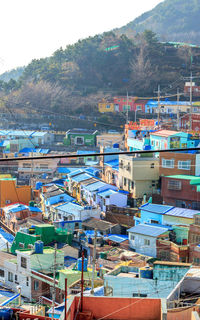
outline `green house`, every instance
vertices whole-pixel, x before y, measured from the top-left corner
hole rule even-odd
[[[35,226],[35,228],[25,228],[18,231],[12,244],[11,249],[11,253],[15,253],[16,250],[23,249],[30,249],[34,247],[36,241],[41,240],[44,244],[45,246],[50,244],[54,242],[71,244],[73,234],[65,230],[56,229],[53,225],[46,224],[42,224],[40,225]]]
[[[86,146],[96,146],[96,136],[98,135],[98,131],[96,130],[78,129],[71,129],[66,132],[66,136],[64,140],[64,144],[67,145]]]

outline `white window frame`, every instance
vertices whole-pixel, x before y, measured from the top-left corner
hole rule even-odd
[[[174,167],[174,159],[166,159],[162,158],[162,168],[166,168],[173,169]],[[171,163],[169,164],[167,164],[167,161]]]
[[[191,168],[191,161],[190,160],[180,161],[182,160],[178,161],[178,169],[183,170],[190,170]]]

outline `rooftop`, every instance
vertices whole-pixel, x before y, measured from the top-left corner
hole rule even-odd
[[[185,263],[177,262],[161,261],[156,261],[155,260],[154,265],[161,265],[172,266],[176,266],[189,267],[193,264],[189,263]]]
[[[117,224],[114,224],[110,222],[94,218],[90,218],[86,220],[82,223],[82,225],[83,227],[96,228],[99,230],[105,230],[105,231],[110,228],[116,225]]]
[[[161,228],[156,226],[152,226],[144,224],[139,224],[127,230],[128,232],[135,233],[143,235],[145,235],[153,237],[157,237],[162,234],[167,232],[166,228]]]
[[[99,192],[98,193],[99,196],[103,198],[105,198],[111,196],[113,194],[117,194],[118,192],[114,190],[110,189],[107,189],[107,190]]]
[[[193,219],[193,218],[195,214],[199,214],[200,212],[200,211],[196,210],[189,209],[183,208],[175,207],[173,208],[169,211],[166,213],[165,214],[167,215],[179,217],[185,218],[189,218]]]
[[[161,130],[157,131],[149,134],[151,135],[158,136],[167,137],[175,135],[179,133],[183,133],[182,132],[167,130]]]
[[[164,214],[173,208],[173,206],[171,206],[156,204],[147,203],[143,205],[139,208],[139,209],[147,211],[153,213]]]

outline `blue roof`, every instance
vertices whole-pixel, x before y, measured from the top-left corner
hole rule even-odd
[[[15,237],[12,235],[6,232],[1,228],[0,229],[0,235],[10,243],[12,243],[13,242]]]
[[[86,180],[87,180],[93,177],[93,176],[87,173],[83,173],[85,172],[81,173],[71,178],[72,180],[76,182],[80,182]]]
[[[42,210],[41,209],[37,207],[33,207],[29,206],[29,210],[32,212],[40,212],[41,214]]]
[[[128,232],[135,233],[143,235],[151,236],[152,237],[156,237],[162,234],[167,232],[166,228],[156,227],[158,226],[152,226],[144,224],[139,224],[127,230]]]
[[[82,210],[85,208],[79,205],[71,202],[69,202],[69,203],[57,206],[56,209],[58,209],[67,213],[72,213],[72,214],[76,211]]]
[[[115,194],[118,192],[116,191],[111,189],[107,189],[107,190],[99,192],[98,195],[103,198],[109,197],[110,195]]]
[[[191,218],[191,219],[193,218],[195,214],[199,214],[200,212],[200,211],[196,210],[189,209],[183,208],[175,207],[173,208],[168,212],[165,214],[172,216],[180,217],[185,218]]]
[[[79,174],[85,171],[82,169],[77,169],[73,171],[70,171],[69,175],[68,173],[68,177],[71,177]]]
[[[21,204],[13,204],[15,205],[10,205],[10,209],[9,206],[7,208],[9,212],[14,213],[24,210],[28,209],[28,206]]]
[[[71,172],[68,168],[64,167],[59,167],[58,169],[57,167],[57,172],[60,173],[66,173],[67,174]]]
[[[153,213],[164,214],[173,208],[173,206],[171,206],[156,204],[147,203],[143,205],[139,208],[139,209],[147,211]]]
[[[113,167],[119,166],[119,159],[113,159],[115,160],[106,161],[104,164],[108,166]]]
[[[48,154],[50,150],[48,149],[42,149],[38,148],[37,147],[36,152],[44,154]]]
[[[77,155],[88,154],[92,154],[97,153],[97,152],[93,150],[89,151],[85,150],[77,150]]]
[[[85,172],[87,172],[94,176],[98,176],[98,175],[100,171],[100,169],[91,167],[89,167],[85,169]]]
[[[31,137],[35,136],[33,137],[39,137],[43,136],[48,133],[46,132],[33,131],[27,130],[0,130],[0,135],[3,136],[16,136],[27,137],[27,136]]]
[[[26,147],[22,149],[18,152],[21,153],[27,153],[36,152],[36,150],[37,149],[31,148]]]
[[[106,186],[106,183],[102,182],[103,181],[99,181],[88,185],[84,187],[85,189],[91,192],[91,191],[95,191],[99,189],[104,186]],[[109,184],[108,187],[109,189]]]
[[[1,141],[0,144],[1,147],[6,146],[11,142],[7,140],[3,140],[5,141]]]
[[[107,239],[114,242],[119,243],[123,242],[127,240],[128,240],[128,236],[124,237],[125,236],[122,237],[121,235],[117,235],[113,234],[114,235],[110,235],[107,237],[105,238]]]

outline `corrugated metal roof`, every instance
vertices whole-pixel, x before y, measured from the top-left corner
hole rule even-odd
[[[82,173],[78,175],[71,178],[72,181],[79,182],[86,180],[87,180],[93,177],[93,176],[87,173]]]
[[[118,243],[124,242],[124,241],[128,240],[128,236],[127,238],[124,238],[119,235],[111,235],[107,237],[108,240]]]
[[[84,170],[80,169],[76,169],[78,170],[75,170],[69,173],[68,176],[69,177],[71,177],[79,174],[84,172]]]
[[[72,213],[73,215],[73,213],[84,209],[85,208],[77,204],[70,202],[69,203],[61,205],[56,207],[56,209],[58,209],[67,213]]]
[[[98,195],[103,198],[109,197],[110,195],[115,194],[118,192],[116,191],[111,189],[107,189],[107,190],[99,192]]]
[[[18,136],[25,137],[30,136],[32,137],[43,136],[48,133],[46,132],[33,131],[27,130],[0,130],[0,135],[5,136]]]
[[[57,168],[57,172],[60,173],[67,173],[65,174],[70,173],[70,170],[68,168],[64,167],[59,167],[61,168]]]
[[[22,211],[28,209],[28,206],[18,203],[19,204],[15,204],[5,207],[4,208],[5,211],[8,212],[14,213]]]
[[[138,225],[133,227],[127,230],[128,232],[140,234],[149,236],[154,237],[156,237],[162,234],[167,232],[168,231],[164,228],[156,227],[157,226],[152,226],[144,224],[140,224]]]
[[[174,207],[174,208],[169,211],[170,212],[164,213],[167,215],[179,217],[186,218],[191,218],[191,219],[193,218],[195,214],[199,214],[200,212],[200,211],[196,210],[193,210],[184,208]]]
[[[41,209],[37,207],[33,207],[29,206],[29,210],[32,212],[40,212],[41,214],[42,210]]]
[[[104,186],[106,186],[106,183],[102,182],[103,181],[99,181],[94,183],[93,183],[85,187],[86,190],[91,191],[95,191]],[[109,188],[109,185],[108,186]]]
[[[173,206],[169,206],[165,205],[155,204],[148,203],[143,205],[139,208],[142,210],[143,210],[153,213],[164,214],[173,208]]]

